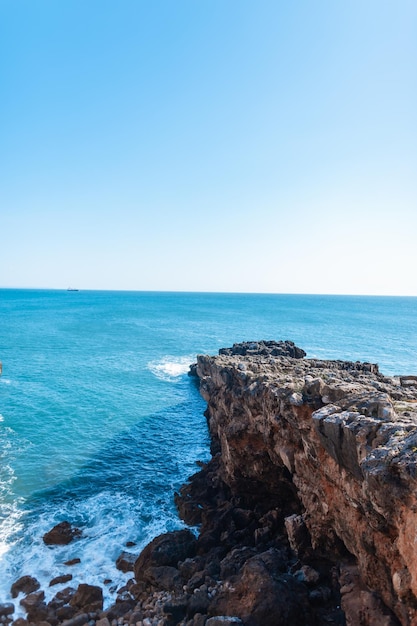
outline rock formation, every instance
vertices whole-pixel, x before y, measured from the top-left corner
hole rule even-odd
[[[200,356],[191,370],[207,403],[206,415],[211,438],[212,459],[174,496],[182,519],[199,533],[182,530],[155,537],[134,562],[130,554],[122,551],[117,564],[124,571],[134,570],[135,577],[119,590],[115,604],[103,611],[101,588],[84,585],[59,591],[47,605],[36,579],[25,577],[16,582],[13,592],[26,594],[19,602],[27,611],[30,622],[44,625],[151,626],[328,626],[417,626],[417,504],[416,500],[417,422],[417,376],[383,377],[376,364],[306,359],[304,351],[290,342],[245,342],[221,350],[219,356]],[[13,604],[0,605],[0,620],[7,625],[13,621]],[[28,626],[28,621],[17,619],[14,626]]]
[[[285,525],[291,546],[302,557],[325,556],[342,569],[342,605],[346,610],[348,623],[355,625],[396,623],[385,607],[389,608],[403,626],[417,625],[417,500],[417,382],[414,376],[384,377],[374,364],[297,358],[295,352],[289,356],[280,356],[270,342],[261,342],[244,351],[239,344],[215,357],[199,356],[196,369],[202,395],[208,402],[207,416],[214,454],[219,457],[219,478],[229,487],[232,496],[246,497],[251,507],[269,499],[285,517]],[[285,508],[299,501],[299,511],[285,515]],[[372,623],[372,614],[379,611],[385,614]],[[354,588],[359,591],[353,602],[349,596]]]

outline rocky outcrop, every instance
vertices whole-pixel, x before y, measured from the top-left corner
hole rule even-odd
[[[156,537],[135,560],[131,552],[121,552],[116,564],[123,571],[134,571],[134,577],[118,590],[115,604],[102,610],[102,589],[84,584],[59,590],[48,604],[37,580],[26,576],[16,582],[13,591],[31,623],[103,626],[214,626],[238,624],[246,626],[417,626],[417,501],[417,376],[384,377],[376,364],[310,359],[292,342],[259,341],[240,344],[220,350],[219,356],[199,356],[190,373],[199,379],[201,393],[207,402],[206,414],[211,440],[212,459],[174,496],[181,518],[199,531],[181,530]],[[67,523],[54,529],[50,544],[74,539],[80,532]],[[13,622],[14,604],[0,604],[0,620],[7,625]],[[14,626],[28,626],[28,621],[17,618]],[[71,574],[62,574],[58,581],[70,581]]]
[[[351,567],[367,609],[357,600],[356,616],[349,598],[349,584],[342,584],[342,602],[350,611],[349,623],[359,625],[396,623],[394,615],[403,626],[417,625],[417,501],[417,382],[413,376],[384,377],[374,364],[297,358],[281,355],[279,344],[276,353],[270,341],[224,350],[217,356],[199,356],[196,368],[202,394],[208,403],[207,416],[212,442],[212,451],[218,458],[218,479],[229,489],[231,498],[243,499],[250,510],[269,501],[280,517],[284,516],[286,530],[291,546],[301,558],[329,558],[338,568]],[[261,532],[276,533],[265,525]],[[286,510],[298,504],[299,511]]]
[[[55,526],[43,536],[43,540],[46,545],[67,545],[75,539],[81,537],[82,533],[80,529],[73,527],[68,521],[64,521],[59,523]]]

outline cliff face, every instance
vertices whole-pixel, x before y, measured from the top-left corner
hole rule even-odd
[[[218,356],[199,356],[196,369],[202,394],[208,403],[207,416],[214,454],[218,453],[220,478],[230,488],[232,496],[247,497],[248,502],[263,498],[284,511],[286,529],[291,547],[302,557],[306,551],[329,558],[339,565],[342,602],[348,625],[395,624],[378,602],[378,596],[392,610],[403,626],[417,626],[417,381],[411,377],[384,377],[373,364],[307,359],[289,343],[261,343],[241,344],[222,351]],[[294,512],[294,501],[299,501],[299,512]],[[285,513],[286,502],[292,502],[292,507]]]

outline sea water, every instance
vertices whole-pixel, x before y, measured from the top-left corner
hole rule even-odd
[[[10,601],[10,585],[23,574],[35,575],[42,584],[48,601],[63,585],[47,588],[52,577],[68,573],[73,574],[72,587],[82,582],[104,586],[106,605],[114,599],[115,591],[131,576],[116,569],[115,561],[123,550],[138,554],[143,546],[157,534],[182,527],[173,502],[173,494],[197,468],[196,461],[209,459],[209,445],[203,405],[195,381],[186,374],[197,353],[213,353],[238,341],[288,338],[307,351],[307,357],[376,361],[384,374],[417,374],[417,298],[231,294],[17,290],[0,290],[0,360],[3,364],[3,374],[0,378],[0,602]],[[42,539],[44,533],[65,519],[82,530],[82,538],[64,546],[46,546]],[[64,562],[77,557],[82,562],[69,568]]]

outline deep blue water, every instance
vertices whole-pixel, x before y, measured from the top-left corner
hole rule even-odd
[[[173,493],[196,468],[195,461],[209,457],[204,406],[193,381],[185,374],[198,353],[216,353],[218,349],[238,341],[266,339],[291,339],[307,351],[307,357],[376,361],[385,374],[417,373],[417,298],[128,292],[0,290],[0,360],[3,364],[0,391],[0,602],[7,601],[11,583],[22,574],[33,574],[45,583],[58,574],[72,572],[75,586],[80,582],[99,584],[111,577],[106,599],[127,577],[116,570],[113,563],[128,541],[136,541],[135,553],[156,534],[181,526],[173,504]],[[44,532],[66,518],[83,529],[83,539],[64,547],[45,547],[41,539]],[[70,569],[62,562],[80,556],[81,564]]]

